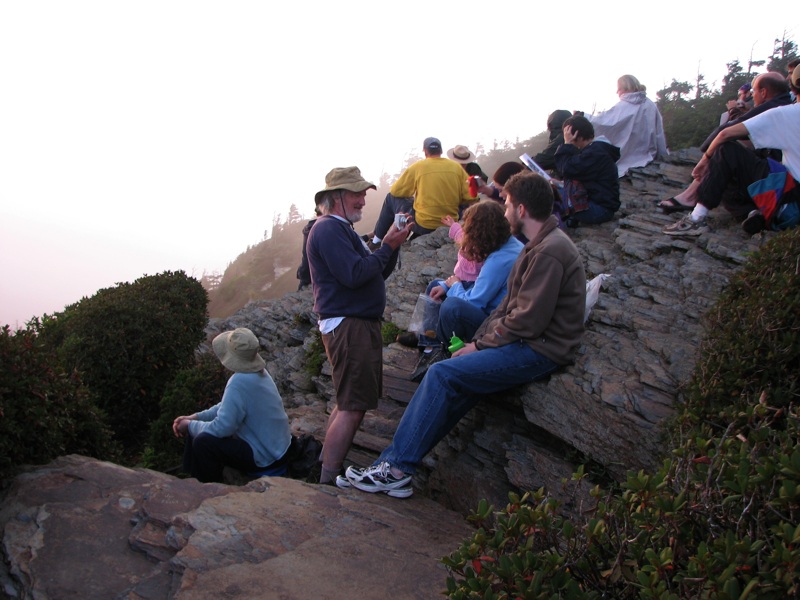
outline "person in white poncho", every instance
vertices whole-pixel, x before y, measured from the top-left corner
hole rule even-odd
[[[620,149],[621,156],[617,163],[619,177],[625,175],[630,168],[645,166],[659,156],[663,156],[668,154],[662,119],[656,104],[646,97],[646,88],[632,75],[624,75],[618,79],[618,93],[620,101],[609,110],[591,116],[587,115],[593,126],[597,137],[603,136]]]

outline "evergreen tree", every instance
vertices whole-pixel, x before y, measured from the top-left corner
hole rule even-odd
[[[775,39],[773,53],[769,58],[767,65],[767,70],[785,74],[787,69],[787,64],[792,60],[798,57],[798,46],[791,40],[786,38],[785,31],[781,39]]]

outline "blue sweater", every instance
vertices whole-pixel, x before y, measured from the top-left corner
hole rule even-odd
[[[189,422],[189,433],[194,437],[204,432],[219,438],[236,437],[248,443],[252,450],[255,463],[260,467],[265,467],[284,456],[291,442],[291,435],[289,421],[280,396],[273,380],[266,370],[256,373],[234,373],[228,381],[221,401],[214,406],[197,414],[197,419]]]
[[[377,320],[382,318],[386,302],[384,278],[390,273],[383,274],[392,253],[391,248],[385,244],[373,253],[369,251],[359,236],[348,223],[332,216],[327,215],[317,219],[309,234],[306,248],[314,291],[314,311],[323,319],[335,317],[354,317]]]
[[[524,246],[519,240],[511,235],[506,243],[487,257],[475,283],[471,288],[465,289],[460,282],[454,284],[447,292],[447,297],[456,297],[468,301],[478,307],[487,315],[499,305],[507,291],[507,280],[513,265]]]

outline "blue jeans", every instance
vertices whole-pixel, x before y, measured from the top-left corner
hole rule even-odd
[[[455,335],[468,344],[477,330],[488,315],[481,309],[470,302],[460,298],[448,297],[443,302],[440,308],[437,330],[437,336],[445,345],[449,344],[451,336]]]
[[[543,378],[558,369],[559,365],[535,351],[522,341],[497,348],[486,349],[466,355],[447,359],[432,365],[426,374],[406,409],[395,433],[392,442],[382,453],[375,464],[385,461],[407,473],[414,473],[425,455],[442,439],[447,435],[458,422],[480,399],[482,395],[498,392]]]
[[[471,303],[460,298],[446,297],[441,304],[436,329],[437,340],[446,346],[450,343],[451,336],[456,335],[463,341],[468,342],[488,315]],[[420,333],[419,338],[419,346],[428,346],[433,345],[433,340]],[[440,279],[435,279],[427,286],[426,295],[430,295],[432,289],[445,281]],[[468,289],[474,286],[474,282],[461,282],[464,288]]]
[[[572,214],[568,218],[583,224],[591,225],[594,224],[598,224],[609,221],[614,217],[615,212],[596,204],[589,202],[589,209]]]
[[[430,295],[430,292],[437,286],[444,284],[445,280],[443,279],[433,279],[428,285],[426,289],[426,295]],[[475,286],[475,281],[461,281],[460,283],[465,290],[469,290],[471,288]]]

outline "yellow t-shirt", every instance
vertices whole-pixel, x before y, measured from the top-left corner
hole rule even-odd
[[[415,197],[414,203],[415,223],[427,229],[435,229],[443,225],[440,220],[447,214],[457,220],[459,204],[477,201],[469,194],[468,177],[461,164],[442,157],[429,157],[410,165],[392,186],[390,193],[397,197]]]

